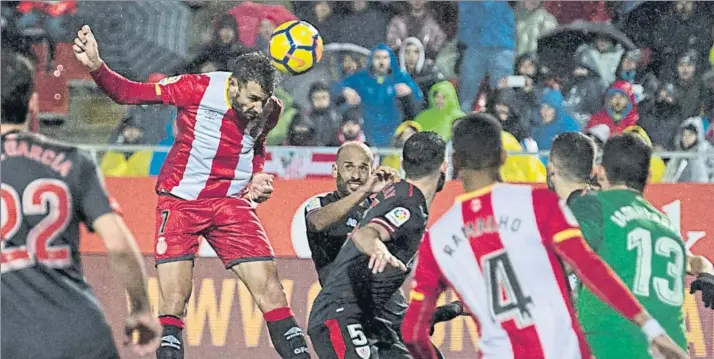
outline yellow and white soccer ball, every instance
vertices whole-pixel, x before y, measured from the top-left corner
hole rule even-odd
[[[293,20],[284,23],[277,27],[272,34],[269,46],[269,50],[270,56],[275,67],[281,72],[293,75],[297,75],[305,73],[321,60],[323,48],[323,41],[319,33],[315,27],[305,21]]]

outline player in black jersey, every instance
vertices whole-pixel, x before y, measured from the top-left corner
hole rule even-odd
[[[308,325],[308,331],[317,354],[321,359],[366,358],[411,358],[394,328],[394,324],[384,317],[386,305],[403,284],[407,276],[407,269],[412,267],[416,252],[426,227],[429,207],[436,193],[443,188],[446,167],[445,160],[445,142],[434,132],[422,132],[416,134],[406,141],[403,151],[403,167],[407,179],[389,185],[372,198],[369,208],[340,251],[322,284],[323,288],[313,304]]]
[[[368,146],[359,142],[347,142],[338,149],[336,162],[333,166],[333,176],[336,180],[336,190],[330,193],[312,198],[305,207],[305,214],[308,242],[321,286],[329,273],[334,261],[347,238],[361,219],[370,202],[370,196],[375,195],[398,178],[396,170],[386,166],[382,166],[373,171],[374,156]],[[394,324],[395,330],[398,334],[407,306],[403,292],[399,289],[384,307],[384,319]],[[433,318],[434,323],[448,321],[463,314],[463,307],[459,301],[451,303],[437,308]]]
[[[121,279],[129,296],[132,310],[125,322],[126,344],[137,331],[140,337],[133,345],[134,352],[142,356],[154,352],[158,346],[161,328],[149,307],[146,290],[146,276],[138,247],[105,191],[102,180],[92,159],[74,147],[49,140],[42,136],[25,132],[34,82],[32,65],[26,58],[14,53],[2,51],[2,88],[1,161],[2,183],[0,187],[2,214],[1,280],[2,284],[1,311],[1,358],[16,359],[71,358],[75,359],[118,358],[118,352],[100,306],[82,272],[79,253],[79,223],[97,232],[106,245],[112,267]]]

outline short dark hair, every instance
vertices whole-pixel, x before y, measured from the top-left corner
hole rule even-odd
[[[593,140],[582,133],[576,132],[566,132],[559,135],[553,140],[549,160],[556,168],[560,170],[560,175],[569,180],[576,181],[587,182],[591,179],[593,166],[595,159],[595,144]]]
[[[34,68],[32,62],[25,57],[15,52],[4,50],[1,56],[2,62],[1,81],[2,87],[1,91],[2,95],[2,114],[1,118],[3,123],[16,124],[23,124],[26,122],[29,106],[30,99],[33,93],[34,87]]]
[[[642,192],[645,188],[649,173],[650,162],[652,155],[652,148],[640,137],[633,133],[626,133],[621,135],[617,135],[608,139],[604,146],[602,160],[602,164],[606,171],[608,181],[612,184],[623,184],[628,187]]]
[[[434,173],[444,163],[446,146],[445,141],[437,133],[429,131],[419,132],[411,136],[405,143],[403,149],[403,168],[407,178],[418,179]]]
[[[316,92],[330,92],[330,88],[327,83],[326,83],[322,81],[318,81],[311,84],[309,90],[308,94],[308,98],[311,99],[312,95]]]
[[[268,95],[272,95],[274,91],[276,80],[276,71],[269,57],[259,51],[241,55],[237,58],[232,73],[232,77],[236,79],[238,83],[242,85],[248,82],[253,81],[257,82]]]
[[[501,158],[503,150],[501,135],[502,128],[499,122],[492,115],[481,113],[464,116],[454,128],[452,137],[454,162],[455,168],[460,169],[480,170],[495,169],[499,168],[502,164]]]

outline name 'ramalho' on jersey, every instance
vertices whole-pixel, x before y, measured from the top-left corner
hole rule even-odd
[[[644,311],[625,286],[585,243],[577,222],[565,204],[552,192],[523,185],[497,184],[491,187],[460,196],[453,205],[429,230],[419,250],[412,300],[422,301],[426,298],[436,298],[449,286],[453,288],[480,328],[482,358],[513,359],[591,359],[591,354],[571,303],[567,281],[561,259],[574,268],[586,284],[597,288],[603,299],[630,320]],[[428,319],[435,308],[424,305],[417,311],[408,311],[403,327],[404,338],[418,338],[430,324]]]

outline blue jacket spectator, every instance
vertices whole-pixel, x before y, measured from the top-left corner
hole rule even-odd
[[[363,129],[369,143],[378,147],[386,147],[390,145],[392,135],[397,127],[405,118],[410,119],[415,117],[423,100],[423,95],[417,83],[405,72],[401,70],[397,59],[393,51],[385,44],[378,44],[368,60],[368,67],[346,78],[343,83],[345,89],[343,93],[348,102],[352,105],[361,104],[364,121]]]
[[[157,176],[160,172],[162,166],[169,152],[163,151],[154,151],[149,167],[149,176]],[[173,145],[175,140],[175,137],[177,130],[175,127],[175,118],[173,121],[169,121],[166,126],[166,137],[160,142],[159,142],[158,146],[165,146],[169,147]]]
[[[488,73],[491,88],[496,88],[498,80],[513,74],[513,64],[515,59],[516,31],[515,19],[513,10],[509,3],[504,1],[462,1],[458,3],[459,9],[459,22],[457,35],[458,41],[467,46],[460,69],[459,94],[462,110],[468,113],[474,110],[474,102],[481,81]]]
[[[559,90],[546,90],[543,96],[540,110],[535,121],[535,126],[531,129],[532,138],[536,141],[539,150],[550,150],[553,141],[556,136],[562,133],[572,131],[577,132],[581,130],[581,126],[564,110],[563,103],[563,96]]]

